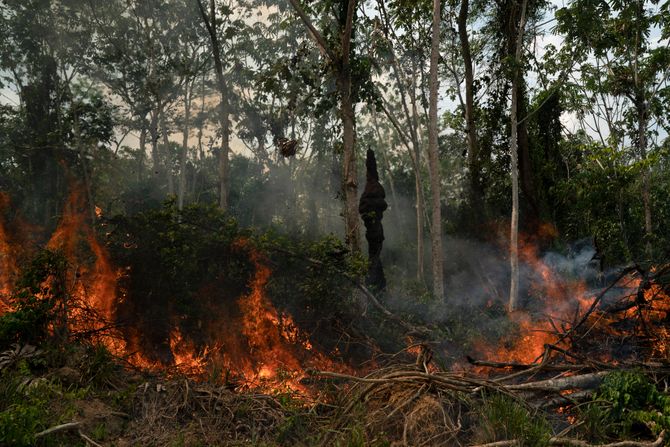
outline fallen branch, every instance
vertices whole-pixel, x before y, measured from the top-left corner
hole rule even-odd
[[[81,438],[89,444],[95,447],[103,447],[102,445],[96,442],[89,437],[84,434],[80,429],[78,432],[78,433]]]
[[[585,441],[567,438],[552,438],[548,441],[550,445],[557,445],[581,447],[660,447],[664,441],[666,433],[664,429],[655,441],[651,442],[645,441],[634,441],[628,440],[605,444],[590,444]]]
[[[601,382],[604,377],[610,373],[609,371],[602,371],[598,372],[580,375],[564,377],[533,382],[529,382],[520,384],[506,385],[505,388],[514,391],[560,391],[568,389],[591,389],[597,387]]]
[[[660,447],[664,441],[666,433],[664,429],[655,441],[633,441],[629,440],[621,441],[605,444],[591,444],[586,441],[568,438],[558,437],[549,438],[548,445],[561,446],[588,447]],[[475,445],[470,447],[498,447],[519,446],[521,445],[520,441],[515,439],[516,440],[507,440]]]
[[[61,424],[47,429],[34,435],[35,438],[39,438],[50,434],[58,432],[72,429],[76,428],[81,425],[81,422],[70,422]]]
[[[500,447],[519,446],[520,442],[517,440],[506,440],[502,441],[498,441],[484,444],[480,444],[471,446],[472,447]]]

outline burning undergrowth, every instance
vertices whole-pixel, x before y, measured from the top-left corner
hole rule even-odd
[[[49,330],[70,339],[84,339],[103,344],[111,352],[135,367],[170,372],[180,372],[217,381],[231,387],[306,389],[300,382],[306,367],[348,370],[337,341],[325,337],[322,342],[312,334],[322,319],[310,324],[298,325],[286,308],[278,311],[269,292],[293,287],[294,303],[316,300],[339,292],[331,289],[326,295],[309,283],[318,272],[273,271],[271,256],[251,234],[214,208],[192,207],[178,213],[172,205],[130,217],[118,217],[108,220],[98,212],[97,230],[104,233],[105,244],[101,244],[88,218],[80,188],[73,188],[57,226],[46,242],[47,257],[62,259],[62,267],[43,272],[36,288],[20,293],[12,286],[19,273],[19,259],[34,257],[38,251],[25,249],[20,253],[2,219],[2,294],[5,311],[16,310],[22,305],[21,293],[30,295],[48,305],[56,321]],[[307,305],[300,321],[308,322],[315,306]]]
[[[0,231],[3,301],[7,309],[0,329],[28,328],[29,336],[17,340],[18,331],[0,331],[3,344],[19,341],[36,345],[57,341],[90,341],[125,361],[127,380],[134,383],[128,411],[135,415],[129,439],[136,443],[157,437],[151,427],[158,427],[166,444],[177,434],[172,425],[203,443],[275,438],[282,445],[347,442],[441,445],[454,442],[488,442],[513,437],[534,439],[541,445],[564,442],[551,434],[552,427],[563,427],[580,417],[579,407],[616,368],[651,368],[668,363],[669,266],[646,267],[634,265],[620,271],[600,272],[592,245],[582,243],[562,255],[539,249],[543,245],[529,236],[523,243],[524,310],[510,315],[504,308],[503,283],[487,268],[452,281],[451,293],[474,298],[445,312],[445,303],[428,301],[403,308],[388,295],[377,298],[358,283],[366,266],[332,237],[301,245],[275,234],[254,235],[212,207],[189,207],[180,212],[171,204],[131,216],[106,217],[100,213],[93,225],[81,193],[75,188],[64,206],[56,229],[43,237],[44,252],[21,241],[40,239],[26,234],[4,200]],[[506,261],[477,254],[479,265],[500,266]],[[662,421],[642,434],[664,440],[659,429],[670,425]],[[65,370],[56,375],[80,382],[88,375]],[[160,373],[151,378],[131,376],[133,369]],[[653,415],[658,403],[644,403],[641,407]],[[408,345],[401,354],[382,356],[380,352],[395,352]],[[535,418],[539,410],[554,422]],[[98,364],[77,370],[101,371]],[[309,391],[295,402],[295,391]],[[628,381],[654,386],[635,377]],[[461,360],[470,353],[470,365]],[[360,366],[372,357],[376,363]]]

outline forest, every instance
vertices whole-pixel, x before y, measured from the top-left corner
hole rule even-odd
[[[670,441],[670,0],[0,0],[0,446],[282,446],[661,447]]]

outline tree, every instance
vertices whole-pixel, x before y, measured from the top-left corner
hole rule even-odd
[[[468,165],[470,180],[471,197],[472,205],[477,208],[481,207],[483,193],[481,183],[481,166],[479,150],[479,144],[475,119],[474,78],[474,66],[472,58],[470,41],[467,26],[469,16],[470,4],[470,0],[461,0],[457,20],[458,31],[464,70],[465,96],[464,112],[465,126],[468,148]]]
[[[340,105],[339,111],[343,129],[343,186],[345,199],[344,203],[345,241],[352,252],[360,252],[360,238],[358,208],[358,183],[356,165],[356,124],[354,107],[355,101],[351,61],[353,49],[352,42],[358,0],[341,0],[336,3],[338,13],[336,29],[337,37],[337,44],[330,44],[315,27],[300,4],[297,0],[289,0],[294,9],[306,27],[309,33],[330,63],[333,69],[336,82]]]
[[[645,233],[645,255],[651,258],[655,224],[653,218],[651,194],[651,178],[650,141],[652,123],[663,121],[669,110],[667,98],[670,94],[668,83],[670,75],[670,48],[660,43],[670,35],[670,12],[666,6],[655,9],[658,1],[637,0],[628,2],[612,1],[595,2],[576,0],[568,6],[557,11],[558,30],[566,34],[566,45],[581,50],[575,56],[580,63],[581,79],[576,83],[583,95],[590,98],[591,123],[585,123],[600,136],[602,143],[624,148],[627,133],[634,157],[641,166],[641,195],[644,212],[642,227]],[[650,37],[655,27],[660,31],[660,38],[654,39]],[[601,126],[607,129],[608,135],[602,135]]]
[[[434,295],[440,299],[444,297],[444,285],[442,239],[441,198],[440,186],[441,182],[438,157],[438,112],[437,108],[439,83],[438,74],[441,10],[441,0],[433,0],[433,23],[430,65],[429,122],[429,142],[428,146],[429,160],[429,169],[431,188],[432,222],[431,241],[432,260],[433,290]]]
[[[426,125],[426,112],[425,91],[428,87],[424,81],[424,72],[429,63],[431,23],[432,11],[430,2],[389,2],[388,8],[385,0],[376,0],[379,16],[373,22],[381,32],[374,33],[370,38],[379,66],[390,66],[390,72],[382,69],[380,75],[390,78],[395,84],[390,90],[397,95],[385,93],[384,86],[380,84],[377,95],[381,102],[382,110],[392,124],[402,144],[407,150],[414,178],[414,185],[416,228],[417,280],[424,282],[424,233],[427,221],[424,189],[425,185],[422,179],[422,156],[425,140],[420,130]]]
[[[207,31],[210,41],[220,99],[219,108],[219,120],[222,139],[221,149],[219,153],[219,205],[222,210],[227,210],[228,206],[229,182],[229,160],[231,131],[230,116],[230,100],[231,92],[224,71],[224,66],[222,58],[222,50],[217,25],[218,20],[215,0],[210,0],[209,5],[209,14],[207,13],[201,0],[197,0],[198,7],[201,15],[202,21]],[[229,15],[233,12],[229,8],[225,8],[223,12]]]
[[[510,233],[510,261],[511,273],[509,303],[509,311],[515,311],[518,305],[519,295],[519,264],[518,241],[519,199],[518,156],[517,148],[518,138],[518,132],[517,128],[518,120],[518,102],[519,98],[517,93],[519,88],[521,75],[520,68],[521,55],[522,51],[526,20],[526,11],[528,0],[522,0],[520,7],[520,17],[516,40],[516,50],[512,70],[512,85],[510,119],[510,127],[511,131],[510,140],[511,170],[512,192],[512,207]]]

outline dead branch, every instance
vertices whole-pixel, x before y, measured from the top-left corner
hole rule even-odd
[[[651,442],[643,441],[634,441],[628,440],[605,444],[596,444],[598,445],[590,444],[585,441],[567,438],[552,438],[548,441],[550,445],[559,445],[581,447],[660,447],[664,441],[666,433],[664,429],[655,441]]]
[[[604,377],[610,373],[609,371],[602,371],[598,372],[574,376],[563,377],[556,379],[551,379],[533,382],[529,382],[520,384],[506,385],[505,388],[512,391],[541,391],[556,392],[568,389],[592,389],[598,386]]]
[[[629,273],[633,271],[639,271],[639,267],[636,265],[624,269],[621,271],[614,281],[598,294],[589,308],[578,323],[571,327],[568,331],[561,335],[555,343],[557,345],[572,334],[582,325],[587,321],[589,317],[595,310],[600,302],[608,292],[610,290],[623,278]]]
[[[589,447],[660,447],[663,443],[666,433],[664,429],[655,441],[650,442],[644,441],[634,441],[628,440],[605,444],[591,444],[585,441],[575,439],[560,437],[554,437],[549,439],[549,445],[562,446]],[[473,447],[500,447],[517,446],[521,445],[520,440],[503,440],[505,441],[500,441],[470,446]]]
[[[517,440],[506,440],[502,441],[498,441],[484,444],[480,444],[471,446],[469,447],[504,447],[519,446],[520,442]]]
[[[84,434],[80,429],[78,432],[78,433],[81,438],[86,442],[94,447],[103,447],[102,445],[96,442],[89,437]]]
[[[73,429],[79,427],[81,424],[81,422],[70,422],[51,427],[45,430],[34,435],[35,438],[39,438],[50,434],[62,431]]]

